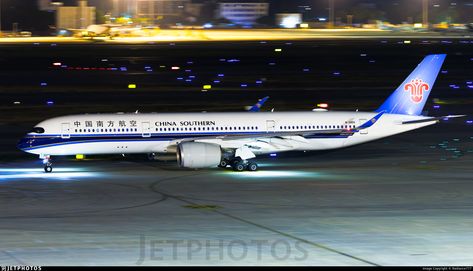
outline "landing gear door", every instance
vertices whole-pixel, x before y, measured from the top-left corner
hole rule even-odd
[[[151,135],[150,122],[142,122],[142,137],[151,137]]]
[[[368,134],[368,129],[370,128],[365,128],[367,129],[362,129],[360,130],[360,134],[364,135]],[[359,119],[359,123],[358,126],[360,126],[367,122],[367,119]]]
[[[275,132],[276,126],[276,124],[274,120],[267,120],[266,123],[267,132]]]
[[[62,123],[61,126],[61,138],[66,139],[70,138],[70,123]]]

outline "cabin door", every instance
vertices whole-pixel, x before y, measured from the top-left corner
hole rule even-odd
[[[70,123],[62,123],[61,126],[61,138],[66,139],[70,138]]]
[[[267,132],[275,132],[276,126],[276,124],[274,120],[267,120],[266,123]]]
[[[150,122],[142,122],[142,137],[151,137],[151,133]]]

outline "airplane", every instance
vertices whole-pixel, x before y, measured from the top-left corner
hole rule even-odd
[[[444,33],[468,33],[473,32],[473,25],[472,23],[464,24],[450,24],[445,22],[441,22],[443,23],[433,25],[433,31]]]
[[[251,160],[258,155],[289,151],[324,150],[344,148],[417,129],[438,123],[443,118],[462,117],[458,115],[437,117],[423,116],[422,111],[446,56],[445,54],[433,54],[425,57],[422,61],[380,107],[373,112],[350,111],[304,112],[261,112],[251,115],[247,112],[205,113],[169,113],[93,114],[61,116],[43,121],[38,124],[19,141],[18,148],[26,152],[38,155],[43,160],[45,173],[53,172],[51,156],[60,156],[82,154],[86,155],[148,153],[175,154],[179,166],[185,168],[231,167],[236,171],[255,171],[259,166]]]
[[[428,30],[427,28],[417,27],[414,25],[410,25],[406,24],[396,25],[388,23],[383,22],[379,20],[376,21],[376,22],[378,29],[383,30],[397,32],[424,32]]]
[[[121,35],[132,33],[132,32],[142,30],[142,27],[133,27],[125,25],[117,24],[94,24],[89,26],[85,29],[66,29],[71,32],[76,36],[83,38],[88,37],[92,39],[96,37],[108,37],[112,39]]]

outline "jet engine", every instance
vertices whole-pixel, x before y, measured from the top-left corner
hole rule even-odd
[[[221,149],[219,145],[215,144],[196,142],[185,142],[178,145],[177,150],[177,159],[179,167],[194,168],[200,168],[213,167],[219,165],[222,157],[222,153]]]

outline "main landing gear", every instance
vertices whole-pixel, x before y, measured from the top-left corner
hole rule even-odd
[[[45,156],[43,157],[44,171],[47,173],[51,173],[53,169],[52,166],[51,157],[49,156]]]
[[[247,161],[248,160],[243,160],[240,158],[235,158],[231,160],[224,159],[223,158],[218,167],[225,168],[230,165],[234,171],[238,171],[240,172],[246,170],[250,171],[254,171],[258,170],[258,166],[256,163]]]

